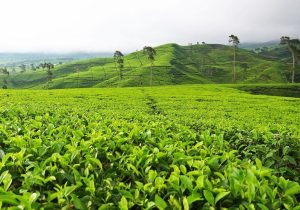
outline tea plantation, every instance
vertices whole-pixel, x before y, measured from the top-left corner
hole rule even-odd
[[[180,209],[300,209],[300,98],[259,95],[253,95],[231,87],[222,85],[187,85],[177,86],[138,88],[47,90],[0,90],[0,209]]]

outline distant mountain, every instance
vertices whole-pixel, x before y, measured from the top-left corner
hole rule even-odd
[[[36,89],[49,88],[103,87],[149,86],[151,66],[150,62],[141,50],[124,56],[124,62],[123,78],[119,81],[119,72],[112,57],[106,58],[97,58],[82,60],[55,66],[53,73],[51,82],[48,82],[47,71],[40,69],[36,71],[28,70],[23,73],[15,73],[6,78],[8,88],[32,88]],[[218,44],[206,44],[186,46],[182,46],[175,44],[167,44],[155,48],[157,53],[154,64],[153,71],[153,85],[195,84],[204,83],[232,83],[233,55],[232,47]],[[239,49],[237,53],[236,72],[237,70],[237,79],[236,83],[284,83],[290,81],[290,65],[279,60],[274,60],[248,50],[243,49]],[[296,76],[296,81],[300,81],[300,75],[298,72]],[[0,86],[4,77],[0,76]]]
[[[84,59],[99,57],[105,57],[110,56],[113,54],[111,53],[102,52],[96,53],[87,53],[83,52],[75,53],[2,53],[4,52],[0,53],[0,66],[16,66],[24,64],[27,65],[34,64],[38,64],[42,62],[51,62],[55,64],[62,63],[79,60]]]
[[[250,50],[267,59],[272,60],[280,60],[286,62],[292,62],[291,52],[288,49],[286,45],[280,45],[280,42],[278,41],[268,41],[270,42],[256,43],[242,43],[240,46],[240,48],[246,49]],[[295,47],[299,48],[298,49],[300,52],[300,45]],[[300,55],[297,56],[299,56],[298,60],[300,60]]]
[[[261,42],[248,42],[242,43],[241,42],[240,47],[244,49],[253,50],[257,48],[261,48],[266,47],[271,48],[278,47],[280,45],[280,41],[278,40],[273,40],[275,41]]]

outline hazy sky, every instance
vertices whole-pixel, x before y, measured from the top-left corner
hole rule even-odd
[[[140,49],[146,45],[156,45],[173,42],[185,44],[205,41],[209,43],[227,43],[229,35],[233,33],[239,36],[242,42],[275,40],[284,35],[295,37],[300,37],[300,0],[0,0],[0,25],[1,29],[0,42],[0,51],[41,51],[45,52],[96,51],[113,51],[117,49],[128,52],[136,49]]]

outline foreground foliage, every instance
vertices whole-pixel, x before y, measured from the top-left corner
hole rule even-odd
[[[18,209],[180,209],[299,209],[300,181],[300,132],[300,99],[279,97],[250,95],[237,90],[220,86],[180,86],[176,87],[150,88],[61,90],[45,91],[1,91],[0,130],[0,205],[2,209],[10,207]]]

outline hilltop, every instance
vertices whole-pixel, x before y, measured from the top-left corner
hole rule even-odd
[[[118,77],[118,72],[113,58],[95,58],[78,61],[66,64],[58,65],[52,70],[53,74],[51,82],[48,82],[46,70],[29,71],[22,73],[11,74],[7,79],[8,83],[8,88],[32,88],[36,89],[47,88],[105,87],[149,86],[151,64],[142,51],[137,51],[124,56],[124,77],[120,81]],[[153,69],[154,73],[153,78],[153,85],[195,84],[212,83],[231,83],[231,76],[233,65],[232,61],[233,53],[232,47],[218,44],[199,44],[188,46],[181,46],[177,44],[166,44],[155,48],[157,53],[155,60]],[[245,49],[239,49],[237,53],[237,79],[236,83],[284,83],[289,81],[290,66],[280,60],[272,59]],[[296,78],[296,81],[300,79],[299,73]],[[0,84],[4,80],[1,79]]]

